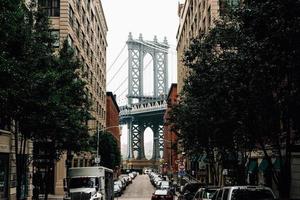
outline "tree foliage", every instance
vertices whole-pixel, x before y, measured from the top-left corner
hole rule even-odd
[[[219,157],[222,161],[229,159],[225,157],[231,151],[235,157],[236,163],[246,159],[241,157],[238,152],[248,152],[255,148],[262,149],[271,166],[271,159],[266,149],[268,145],[272,145],[273,152],[285,160],[287,165],[281,170],[281,176],[272,176],[279,187],[281,195],[288,194],[290,167],[289,163],[290,155],[281,153],[283,149],[288,149],[290,143],[294,143],[299,137],[299,67],[300,46],[299,41],[299,21],[300,5],[299,1],[292,0],[284,1],[278,0],[256,1],[244,1],[242,6],[226,14],[216,24],[207,35],[202,35],[192,41],[183,58],[185,64],[189,69],[189,74],[184,86],[180,103],[173,110],[171,114],[171,120],[183,143],[184,148],[190,153],[205,151],[208,155],[214,155],[213,149],[218,149]]]
[[[100,132],[99,135],[99,152],[98,152],[101,157],[101,161],[100,165],[111,169],[115,169],[116,167],[120,166],[121,159],[121,155],[120,150],[118,146],[117,141],[114,137],[110,132]],[[89,142],[89,151],[93,151],[96,152],[97,148],[97,144],[98,136],[96,132],[90,139]]]
[[[54,38],[51,37],[48,19],[40,10],[35,11],[31,8],[37,6],[33,3],[26,7],[24,1],[16,0],[2,0],[0,3],[0,122],[1,128],[7,129],[13,132],[15,138],[19,138],[19,142],[15,139],[15,149],[17,161],[17,173],[18,179],[17,188],[18,199],[22,199],[20,189],[23,182],[21,175],[25,173],[28,162],[25,158],[27,141],[30,139],[33,143],[42,143],[43,148],[48,149],[53,149],[52,154],[47,156],[51,159],[58,159],[63,151],[67,150],[72,151],[80,151],[83,145],[87,145],[88,137],[87,120],[91,119],[89,112],[90,108],[90,103],[84,89],[86,84],[80,77],[78,70],[81,66],[81,64],[68,44],[64,42],[60,51],[57,55],[53,46]]]

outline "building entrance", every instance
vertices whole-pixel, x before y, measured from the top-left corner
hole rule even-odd
[[[0,153],[0,199],[7,200],[8,198],[8,178],[9,178],[8,174],[9,164],[9,154],[7,153]]]

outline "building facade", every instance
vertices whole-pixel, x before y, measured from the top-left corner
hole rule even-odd
[[[230,6],[237,6],[242,1],[238,0],[185,0],[183,4],[179,4],[178,13],[180,21],[177,33],[177,53],[178,65],[177,69],[178,91],[179,95],[184,85],[184,81],[188,74],[188,70],[183,64],[182,60],[184,53],[189,46],[192,39],[207,34],[214,24],[214,20],[216,20],[226,12],[226,4]],[[270,173],[269,165],[261,149],[247,153],[251,155],[250,156],[247,162],[246,179],[247,184],[254,185],[266,185],[272,187],[274,191],[278,194],[278,192]],[[192,175],[203,183],[210,184],[214,184],[211,174],[209,166],[205,160],[207,155],[200,155],[197,157],[186,159],[186,168],[190,173]],[[291,150],[291,184],[290,199],[300,199],[300,194],[298,188],[300,188],[300,146],[298,142]],[[230,172],[235,169],[226,169],[226,166],[220,163],[217,167],[217,171],[219,179],[219,185],[230,185]],[[271,154],[272,150],[270,149],[269,155],[271,155],[272,163],[275,171],[280,171],[280,162],[277,154]]]
[[[90,131],[90,135],[94,134],[97,129],[104,129],[106,126],[106,54],[107,42],[106,38],[108,29],[101,2],[101,0],[38,0],[39,7],[49,16],[51,28],[51,33],[56,39],[55,46],[58,50],[66,39],[71,47],[73,47],[76,56],[82,61],[83,65],[80,71],[81,76],[87,83],[86,92],[90,99],[92,104],[91,114],[93,119],[88,122],[88,126]],[[64,194],[63,187],[63,178],[66,178],[66,155],[64,155],[61,160],[54,163],[54,167],[49,170],[53,170],[51,180],[53,183],[49,191],[54,194],[60,195]],[[92,165],[92,156],[88,153],[84,153],[79,155],[73,155],[71,166],[79,167]]]
[[[168,106],[166,111],[164,115],[164,140],[163,159],[167,166],[168,173],[172,175],[177,173],[178,171],[178,164],[177,158],[178,160],[177,153],[177,144],[176,146],[177,141],[177,137],[176,133],[172,131],[171,126],[172,125],[168,124],[169,113],[174,105],[177,104],[177,100],[178,96],[177,91],[177,84],[173,83],[170,89],[168,94],[167,101]]]
[[[19,154],[16,159],[16,143],[14,134],[7,130],[12,130],[15,128],[10,129],[6,130],[0,129],[0,199],[6,199],[17,200],[17,178],[18,180],[16,165],[17,160],[24,156],[25,160],[26,161],[32,156],[32,152],[33,148],[31,140],[27,140],[25,149],[24,154]],[[32,178],[31,174],[32,170],[32,166],[31,162],[27,162],[25,162],[29,164],[24,167],[24,173],[23,171],[22,176],[23,181],[20,193],[20,198],[25,199],[30,198],[32,194]],[[18,141],[18,151],[20,151],[20,147],[21,141]]]
[[[111,133],[113,133],[112,134],[116,140],[119,148],[121,147],[120,138],[121,135],[119,125],[119,113],[120,111],[118,105],[116,101],[116,96],[111,92],[107,92],[106,95],[107,102],[106,105],[106,123],[107,131]]]
[[[178,93],[180,93],[183,87],[185,79],[188,73],[188,69],[184,65],[182,61],[183,56],[185,51],[189,46],[191,39],[196,38],[201,35],[207,33],[212,26],[214,21],[219,18],[219,0],[185,0],[184,4],[179,4],[178,10],[179,20],[179,25],[176,38],[177,38],[177,73],[178,89]]]

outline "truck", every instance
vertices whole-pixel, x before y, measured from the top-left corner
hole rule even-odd
[[[114,200],[114,195],[113,170],[100,166],[94,167],[82,167],[70,168],[68,171],[68,177],[64,181],[64,187],[65,193],[64,200]]]

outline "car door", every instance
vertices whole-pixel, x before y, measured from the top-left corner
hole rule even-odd
[[[229,189],[223,189],[222,200],[228,200]]]
[[[201,200],[200,196],[201,192],[199,191],[198,190],[193,198],[193,200]]]

